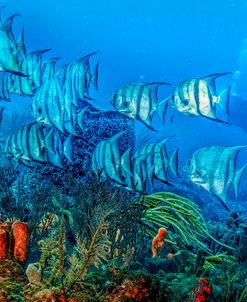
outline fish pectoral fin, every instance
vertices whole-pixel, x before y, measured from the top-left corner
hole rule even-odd
[[[238,196],[238,192],[241,180],[244,173],[247,167],[247,164],[244,165],[244,166],[237,171],[236,170],[235,175],[233,181],[232,181],[234,188],[236,198],[236,200]]]

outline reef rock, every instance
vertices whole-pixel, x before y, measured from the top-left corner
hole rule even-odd
[[[34,283],[41,282],[42,272],[41,267],[39,263],[32,263],[30,264],[29,264],[26,270],[26,274],[29,281],[29,283]]]

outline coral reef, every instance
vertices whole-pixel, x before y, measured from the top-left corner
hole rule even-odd
[[[100,180],[100,176],[91,174],[91,180],[82,185],[74,177],[70,181],[70,190],[69,194],[54,185],[50,187],[42,183],[29,190],[23,180],[23,175],[7,167],[3,175],[0,195],[1,214],[2,218],[0,240],[4,243],[13,234],[16,239],[22,234],[27,234],[25,230],[26,223],[17,222],[25,219],[29,226],[27,258],[25,263],[25,255],[21,253],[23,246],[18,244],[14,258],[13,249],[9,250],[9,245],[1,245],[0,274],[1,299],[5,301],[27,301],[34,302],[45,301],[87,302],[157,301],[168,302],[185,301],[231,301],[242,302],[247,300],[246,252],[244,248],[246,240],[246,223],[240,214],[231,213],[225,223],[205,222],[198,207],[192,201],[173,193],[161,192],[136,199],[124,190],[112,185],[107,181]],[[153,258],[152,247],[153,240],[158,234],[161,240],[161,247],[158,257]],[[10,232],[11,224],[16,231]],[[22,239],[26,242],[25,236],[21,235]],[[3,222],[8,220],[8,224]]]

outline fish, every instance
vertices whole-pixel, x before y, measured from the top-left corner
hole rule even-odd
[[[38,50],[28,53],[23,59],[20,63],[20,68],[22,73],[28,75],[28,77],[19,76],[19,75],[11,73],[6,74],[3,76],[3,80],[2,91],[0,89],[0,94],[1,98],[8,100],[10,99],[10,94],[17,94],[23,96],[34,96],[38,88],[41,87],[42,83],[47,80],[51,80],[55,71],[52,73],[51,69],[45,68],[44,70],[42,55],[51,49],[46,49],[44,50]]]
[[[131,119],[135,119],[141,122],[150,129],[154,130],[151,124],[156,111],[160,117],[163,121],[166,110],[169,101],[166,99],[158,104],[157,97],[157,90],[160,85],[170,85],[169,83],[161,82],[155,82],[153,83],[132,83],[122,87],[117,90],[113,95],[110,100],[110,104],[119,112],[125,115]]]
[[[56,71],[56,64],[60,57],[55,57],[48,60],[42,62],[42,73],[41,71],[42,79],[42,84],[46,82],[47,81],[52,79]]]
[[[35,122],[21,127],[12,135],[9,136],[6,141],[4,147],[4,152],[7,157],[16,159],[19,162],[29,167],[33,167],[33,163],[50,164],[59,168],[63,168],[62,161],[63,158],[71,162],[73,151],[73,146],[71,137],[67,137],[65,140],[61,138],[60,132],[54,128],[49,127],[45,127],[40,124]]]
[[[229,190],[232,183],[237,197],[240,182],[247,165],[245,165],[236,172],[236,162],[237,156],[240,150],[247,146],[233,146],[229,147],[219,146],[213,146],[200,149],[193,153],[192,157],[189,160],[186,165],[185,170],[189,179],[194,183],[201,187],[202,187],[216,197],[223,205],[228,211],[229,209],[226,203]]]
[[[108,139],[101,141],[96,147],[93,153],[91,163],[92,170],[97,173],[98,172],[102,172],[102,176],[105,177],[118,184],[124,186],[126,185],[121,177],[121,159],[120,152],[118,146],[118,139],[127,131],[122,131],[113,136]]]
[[[65,99],[69,99],[75,107],[78,107],[78,99],[84,100],[85,99],[91,100],[89,93],[90,84],[92,84],[97,90],[98,86],[98,63],[97,63],[93,72],[91,72],[89,59],[98,52],[93,52],[81,58],[70,64],[67,64],[58,68],[55,75],[58,78],[62,88],[63,88],[63,92]]]
[[[13,21],[15,17],[20,16],[19,14],[14,14],[8,17],[3,23],[0,16],[0,21],[1,19],[0,26],[0,71],[8,72],[22,76],[27,76],[26,74],[22,73],[19,62],[18,55],[24,53],[25,49],[23,37],[23,31],[20,36],[17,42],[13,34],[12,27]],[[0,9],[0,15],[2,10],[4,7],[3,5]]]
[[[146,156],[145,161],[146,161],[147,169],[148,173],[147,173],[146,177],[152,185],[153,188],[153,184],[154,178],[166,184],[170,185],[167,179],[168,177],[168,171],[170,170],[176,178],[178,175],[178,151],[177,148],[169,159],[168,153],[166,149],[166,144],[169,138],[163,138],[160,142],[151,144],[147,144],[135,152],[135,157],[142,156],[140,155]]]
[[[10,78],[7,76],[5,75],[0,78],[0,101],[10,101],[10,93],[9,89],[10,85]]]
[[[217,111],[220,107],[225,115],[229,115],[229,99],[231,86],[230,86],[224,90],[218,95],[216,91],[215,80],[219,77],[225,76],[231,74],[231,72],[227,72],[223,73],[217,73],[205,76],[205,77],[190,79],[184,81],[177,86],[174,90],[169,100],[169,105],[174,108],[178,111],[191,116],[202,116],[216,121],[223,122],[227,122],[217,116]]]
[[[70,99],[65,99],[65,96],[63,95],[62,88],[57,78],[55,76],[52,80],[45,82],[42,86],[36,93],[33,99],[32,104],[32,110],[34,118],[39,122],[44,124],[48,126],[51,126],[56,128],[63,133],[72,134],[76,136],[79,136],[76,130],[77,112]]]

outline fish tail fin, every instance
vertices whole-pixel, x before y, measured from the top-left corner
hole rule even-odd
[[[169,160],[169,166],[171,170],[175,177],[178,177],[178,149],[176,149],[172,154]]]
[[[158,104],[157,112],[161,121],[163,122],[161,123],[164,123],[165,115],[167,111],[169,100],[169,98],[167,98],[165,99],[159,103]]]
[[[98,74],[99,66],[99,62],[97,62],[95,66],[94,71],[91,75],[91,82],[93,86],[97,91],[98,89]]]
[[[225,89],[218,95],[218,99],[217,106],[221,109],[223,114],[228,115],[229,115],[229,110],[230,96],[231,86],[230,86]]]
[[[247,167],[247,164],[244,165],[244,166],[237,171],[236,172],[233,180],[233,184],[236,198],[238,197],[238,191],[242,177]]]
[[[24,29],[23,27],[17,42],[18,47],[18,51],[19,50],[22,57],[26,59],[26,48],[24,42]]]

